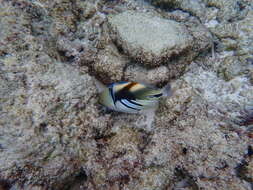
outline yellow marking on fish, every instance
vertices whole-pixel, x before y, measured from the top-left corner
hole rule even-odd
[[[129,87],[129,91],[132,92],[134,92],[140,90],[144,88],[146,88],[146,86],[142,84],[138,83],[131,83],[133,84]]]
[[[115,92],[118,92],[124,88],[132,82],[126,82],[128,83],[118,84],[114,86]]]

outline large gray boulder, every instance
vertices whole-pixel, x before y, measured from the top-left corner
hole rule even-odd
[[[162,18],[158,16],[151,13],[147,13],[131,11],[127,11],[120,14],[111,16],[108,20],[111,31],[111,36],[118,46],[120,46],[123,50],[123,51],[134,59],[142,63],[150,65],[158,65],[162,62],[168,61],[173,55],[178,55],[183,52],[190,48],[193,42],[193,38],[190,34],[185,26],[179,23],[172,20]]]

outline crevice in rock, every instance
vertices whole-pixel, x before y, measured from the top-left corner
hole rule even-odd
[[[177,9],[179,7],[179,3],[178,3],[175,1],[174,1],[170,3],[166,2],[162,2],[155,0],[145,0],[145,1],[158,8],[162,9],[166,11],[171,11]]]
[[[185,169],[180,167],[176,167],[174,171],[174,178],[175,183],[173,188],[171,189],[176,190],[177,190],[181,188],[185,188],[193,190],[198,190],[200,189],[196,182],[196,181],[192,175],[186,170]]]
[[[86,183],[88,179],[88,175],[87,175],[85,170],[81,167],[78,171],[70,176],[66,177],[66,179],[61,181],[63,181],[63,183],[62,184],[58,184],[54,185],[58,188],[55,189],[67,190],[72,189],[76,189],[80,188],[80,186],[85,184]]]
[[[0,190],[10,190],[11,188],[11,182],[7,180],[3,179],[0,178]]]
[[[251,145],[250,144],[247,148],[247,151],[245,155],[244,156],[243,160],[236,166],[235,170],[237,177],[241,179],[242,180],[247,181],[250,185],[252,190],[253,188],[253,181],[252,177],[250,177],[248,169],[249,163],[250,162],[252,162],[253,156],[253,149]]]
[[[249,145],[248,148],[247,153],[249,157],[252,157],[253,155],[253,150],[252,146]]]
[[[150,4],[157,8],[159,8],[163,11],[167,12],[178,11],[183,11],[181,12],[189,14],[189,16],[194,17],[201,23],[202,23],[200,18],[197,14],[193,13],[195,12],[190,10],[186,10],[180,5],[179,1],[171,1],[170,3],[166,2],[160,2],[155,0],[151,0]]]
[[[9,54],[5,51],[0,50],[0,58],[3,57],[3,58],[7,56]]]
[[[70,63],[74,62],[75,58],[76,57],[72,55],[70,56],[66,56],[66,51],[58,50],[59,55],[62,62],[66,62]]]
[[[144,130],[140,130],[141,133],[139,134],[141,134],[142,142],[141,144],[138,144],[138,148],[141,153],[144,154],[146,149],[151,142],[152,138],[152,133],[148,132]]]

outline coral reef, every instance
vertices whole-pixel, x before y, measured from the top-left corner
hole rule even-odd
[[[253,48],[253,3],[248,0],[159,0],[155,1],[129,0],[112,1],[98,0],[59,0],[55,1],[43,0],[1,0],[0,6],[0,189],[6,190],[87,189],[161,190],[168,189],[236,189],[249,190],[253,188],[252,125],[245,122],[245,116],[253,107]],[[172,96],[163,98],[156,111],[143,114],[128,114],[106,111],[98,102],[97,80],[105,84],[123,80],[128,81],[138,81],[160,87],[170,82],[173,92]]]

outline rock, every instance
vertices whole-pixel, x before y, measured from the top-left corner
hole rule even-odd
[[[0,139],[1,148],[0,155],[0,165],[1,177],[12,180],[16,180],[18,175],[18,182],[26,181],[28,183],[32,181],[39,183],[45,183],[49,186],[60,188],[64,186],[63,180],[70,184],[75,182],[75,175],[79,172],[80,164],[77,170],[75,168],[80,156],[85,160],[90,153],[87,146],[94,146],[94,141],[90,141],[89,145],[81,145],[84,141],[86,135],[87,129],[93,131],[92,127],[87,128],[91,121],[88,121],[100,116],[95,116],[98,112],[97,108],[93,106],[88,106],[87,101],[92,104],[96,101],[93,97],[97,92],[92,79],[89,75],[81,75],[78,70],[70,66],[61,63],[47,64],[47,69],[34,65],[30,62],[30,71],[24,73],[25,81],[15,88],[4,88],[9,97],[3,96],[4,102],[1,101],[1,107],[3,119],[0,124],[1,125],[0,132],[4,137]],[[1,80],[1,84],[11,86],[13,85],[9,81],[9,76],[5,76],[6,80]],[[19,79],[15,77],[12,81],[15,85]],[[92,123],[98,126],[103,123],[95,123]],[[82,146],[82,149],[76,149],[77,146]],[[53,179],[49,176],[58,176]]]
[[[147,155],[145,158],[146,167],[160,167],[167,171],[173,178],[167,178],[167,183],[171,189],[182,185],[186,188],[196,187],[196,189],[206,188],[207,189],[212,189],[219,184],[219,189],[233,188],[238,189],[247,189],[247,186],[234,174],[234,169],[243,158],[245,150],[247,147],[247,142],[240,144],[236,143],[241,139],[235,131],[230,131],[228,139],[224,135],[224,131],[231,130],[222,124],[227,119],[215,118],[211,113],[217,112],[217,107],[211,106],[205,99],[198,95],[196,88],[192,88],[191,82],[179,82],[173,85],[174,90],[174,94],[172,98],[166,99],[157,112],[155,119],[155,132],[151,142],[146,150]]]
[[[236,55],[242,56],[252,51],[248,48],[251,47],[252,41],[252,32],[251,21],[253,17],[253,13],[252,9],[253,5],[252,2],[242,1],[243,2],[233,1],[223,1],[211,0],[213,1],[208,1],[207,5],[211,7],[216,9],[217,11],[213,12],[213,21],[217,23],[214,27],[210,27],[211,32],[219,38],[223,43],[219,46],[222,47],[216,50],[219,51],[227,51],[232,49],[237,51]]]
[[[245,181],[246,181],[250,184],[252,184],[253,180],[253,172],[252,165],[253,167],[252,152],[252,146],[250,145],[249,144],[248,149],[245,155],[243,160],[241,161],[236,168],[236,172],[237,176]]]
[[[105,49],[99,52],[95,61],[91,66],[93,70],[96,74],[94,75],[101,81],[106,84],[109,84],[115,82],[121,81],[123,77],[123,72],[125,68],[126,62],[127,64],[127,59],[120,55],[116,48],[113,46],[107,46]]]
[[[187,25],[188,32],[189,30],[192,36],[193,36],[194,42],[192,45],[192,48],[187,56],[189,57],[188,60],[192,60],[199,54],[210,49],[213,45],[214,41],[214,39],[212,35],[207,28],[196,19],[192,17],[189,17],[185,23],[186,27]]]
[[[39,186],[43,184],[42,189],[50,188],[61,189],[79,184],[80,180],[84,182],[87,180],[87,175],[83,171],[81,162],[86,162],[96,149],[94,140],[87,140],[91,143],[86,144],[84,139],[96,136],[100,128],[106,131],[104,124],[108,123],[103,119],[97,123],[93,118],[99,118],[99,110],[96,98],[97,90],[92,78],[87,72],[82,72],[77,68],[66,63],[58,62],[54,57],[47,54],[50,47],[46,42],[48,39],[48,31],[43,33],[43,37],[39,37],[31,31],[32,20],[30,15],[25,11],[29,4],[24,1],[20,2],[6,2],[0,11],[2,15],[0,21],[4,33],[0,33],[1,37],[1,52],[3,52],[0,57],[0,113],[1,117],[0,122],[0,182],[2,178],[11,189],[39,189]],[[67,40],[62,42],[61,47],[69,47],[63,43],[68,43]],[[88,127],[92,122],[95,127]],[[35,184],[31,188],[30,184]]]
[[[160,85],[168,81],[171,75],[170,76],[170,71],[167,67],[163,66],[159,66],[159,67],[153,69],[149,69],[149,70],[141,66],[135,65],[131,65],[127,67],[125,71],[124,78],[125,81],[136,81],[143,82],[147,84]]]
[[[238,76],[228,82],[225,81],[217,77],[216,73],[208,71],[205,71],[201,69],[196,69],[196,67],[192,65],[193,66],[192,71],[185,75],[184,80],[188,82],[193,87],[199,91],[204,99],[209,102],[209,104],[215,107],[232,118],[240,115],[240,109],[242,112],[244,105],[250,105],[253,99],[253,88],[249,80],[246,76]]]
[[[248,74],[250,73],[251,69],[249,64],[241,61],[235,56],[228,56],[224,58],[222,63],[220,66],[217,71],[219,77],[223,78],[224,80],[228,81],[238,76]]]
[[[253,84],[253,69],[252,69],[249,74],[251,84]]]
[[[151,3],[152,4],[156,6],[158,6],[162,8],[173,10],[174,9],[180,9],[185,11],[183,12],[188,12],[193,15],[198,17],[200,19],[204,21],[205,19],[206,14],[205,13],[205,5],[202,1],[198,0],[152,0]]]
[[[127,11],[117,15],[110,16],[108,20],[109,26],[111,29],[111,36],[115,41],[118,46],[122,47],[123,51],[134,59],[140,62],[148,65],[157,66],[163,62],[167,61],[173,56],[178,56],[183,52],[190,48],[193,41],[192,37],[187,30],[185,26],[172,20],[164,19],[150,13],[146,13],[131,11]]]
[[[83,8],[82,11],[84,12],[83,17],[87,19],[92,17],[96,12],[96,6],[95,8],[96,4],[93,2],[88,2],[90,1],[80,2],[82,1],[78,2],[78,7],[82,7]],[[81,3],[83,6],[80,6]]]
[[[238,50],[236,53],[236,55],[244,57],[247,59],[250,54],[251,57],[253,52],[251,47],[253,46],[253,29],[252,24],[253,14],[252,7],[253,9],[253,4],[252,2],[250,7],[247,8],[250,9],[251,7],[251,11],[248,11],[247,15],[245,15],[244,19],[241,20],[237,22],[236,26],[236,32],[237,32],[239,37],[237,41],[238,43]],[[252,66],[252,63],[251,64]]]
[[[75,60],[81,53],[82,52],[87,50],[87,47],[85,47],[84,43],[79,40],[71,41],[70,41],[64,37],[61,38],[60,37],[56,43],[56,46],[57,50],[59,53],[61,57],[61,60],[67,62],[74,62]]]

